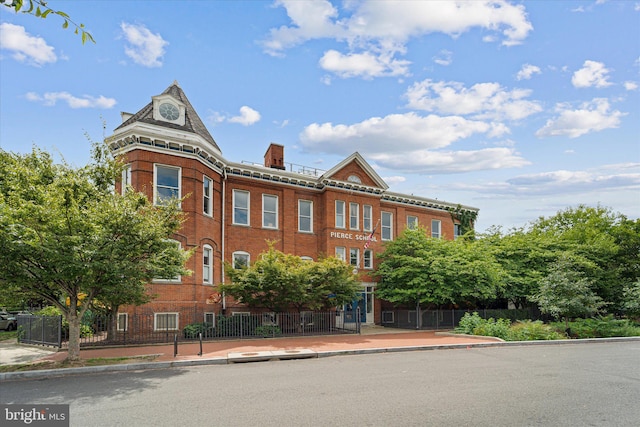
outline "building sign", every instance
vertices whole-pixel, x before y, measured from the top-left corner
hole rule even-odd
[[[363,241],[363,242],[368,240],[372,242],[377,242],[377,238],[374,236],[370,236],[370,234],[347,233],[343,232],[332,231],[330,234],[330,238],[341,239],[348,240]]]

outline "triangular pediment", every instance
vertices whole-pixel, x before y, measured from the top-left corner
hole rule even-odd
[[[384,190],[388,190],[388,186],[383,180],[358,152],[355,152],[322,175],[321,179],[335,181],[339,181],[356,185],[360,185],[377,188]]]

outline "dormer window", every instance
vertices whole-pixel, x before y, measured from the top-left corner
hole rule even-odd
[[[179,125],[185,125],[185,106],[167,94],[153,97],[154,103],[153,117],[155,120],[173,123]]]
[[[349,175],[351,176],[348,176],[347,180],[350,182],[361,184],[362,182],[360,178],[358,176],[354,175]]]
[[[180,115],[180,113],[177,107],[170,103],[166,102],[159,105],[159,112],[161,116],[165,119],[170,121],[174,121],[178,119]]]

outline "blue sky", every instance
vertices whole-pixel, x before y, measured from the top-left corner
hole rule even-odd
[[[419,1],[67,1],[51,0],[48,6],[68,13],[75,22],[84,23],[97,42],[85,44],[53,14],[43,21],[0,6],[0,148],[13,152],[29,152],[34,145],[59,154],[72,164],[83,165],[89,161],[89,138],[100,141],[121,123],[120,111],[135,113],[177,80],[228,160],[261,162],[270,141],[285,145],[285,161],[326,170],[358,150],[394,191],[479,207],[478,232],[499,224],[507,230],[578,204],[607,206],[632,218],[640,218],[640,1],[479,1],[459,2]]]

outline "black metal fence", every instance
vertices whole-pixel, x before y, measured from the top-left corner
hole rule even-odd
[[[529,319],[534,320],[542,319],[540,312],[537,309],[532,308],[528,309],[487,309],[465,310],[397,310],[383,311],[381,314],[381,322],[382,326],[406,329],[452,329],[458,326],[460,320],[467,313],[477,312],[479,316],[485,319],[493,318],[496,319],[500,318],[509,319],[512,321]]]
[[[113,318],[103,315],[93,315],[82,320],[80,331],[80,346],[116,345],[131,345],[153,343],[171,343],[175,341],[186,342],[200,340],[248,339],[316,335],[359,334],[361,326],[359,313],[350,311],[273,313],[237,313],[226,316],[194,311],[170,313],[128,314],[122,313]],[[20,316],[18,322],[18,338],[20,342],[65,347],[68,341],[68,326],[61,316]]]

